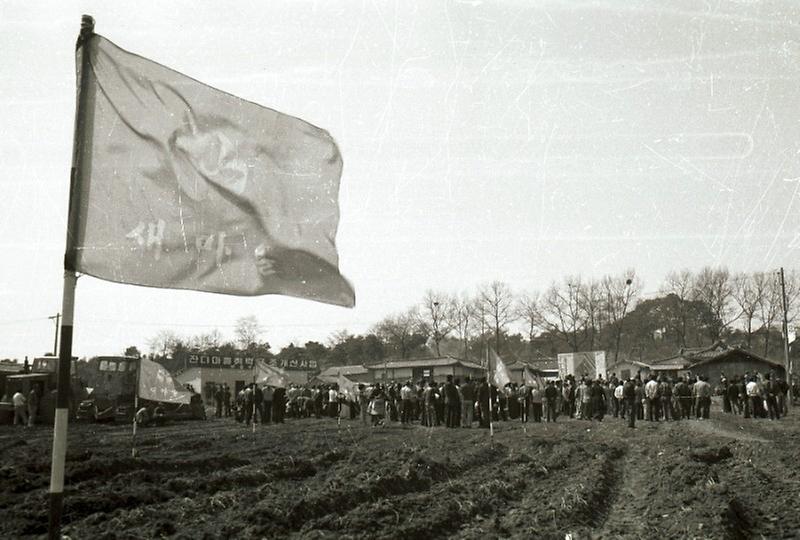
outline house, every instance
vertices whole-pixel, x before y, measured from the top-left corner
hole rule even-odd
[[[419,381],[423,379],[432,380],[436,382],[445,382],[448,375],[462,380],[471,375],[472,379],[485,377],[486,373],[485,368],[477,364],[447,355],[446,356],[408,359],[387,359],[383,362],[365,366],[371,373],[371,380],[377,382],[400,382],[408,380]]]
[[[609,378],[613,375],[622,380],[626,380],[629,378],[634,378],[638,375],[642,378],[646,378],[651,371],[651,365],[641,361],[631,360],[620,360],[607,368],[607,375]]]
[[[746,372],[753,373],[774,373],[778,376],[785,379],[785,369],[783,365],[763,357],[751,351],[737,347],[732,347],[719,340],[711,346],[692,348],[682,348],[673,356],[651,363],[651,371],[672,377],[687,374],[696,375],[705,375],[709,381],[718,381],[723,373],[726,377],[741,376]]]
[[[538,358],[538,359],[527,361],[519,361],[506,365],[509,371],[513,382],[520,383],[524,383],[524,370],[527,367],[533,375],[537,375],[546,380],[555,380],[559,378],[558,363],[557,358]]]
[[[253,382],[255,362],[261,362],[281,370],[289,383],[306,384],[313,370],[318,368],[315,360],[299,362],[292,360],[287,362],[271,357],[267,358],[255,357],[246,351],[235,351],[224,354],[213,350],[196,352],[183,352],[176,355],[183,367],[174,373],[177,382],[183,386],[189,385],[202,396],[207,403],[213,403],[213,396],[217,385],[227,384],[234,396],[247,385]]]

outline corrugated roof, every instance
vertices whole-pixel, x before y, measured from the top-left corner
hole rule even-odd
[[[429,367],[459,365],[469,368],[483,370],[484,368],[480,365],[453,357],[447,356],[443,357],[421,358],[398,360],[392,360],[365,366],[368,369],[374,370],[393,369],[421,367]]]
[[[352,375],[360,375],[369,373],[368,369],[361,365],[348,365],[344,366],[332,366],[327,368],[320,373],[320,376],[331,376],[336,377],[340,373],[345,376]]]

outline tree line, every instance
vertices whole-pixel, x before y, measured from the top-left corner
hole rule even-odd
[[[605,349],[610,363],[623,359],[651,360],[675,354],[680,348],[708,346],[722,339],[765,356],[779,357],[782,353],[783,296],[777,272],[730,273],[725,267],[706,267],[695,273],[688,270],[669,272],[656,293],[644,294],[642,281],[633,269],[596,279],[572,274],[542,290],[514,290],[501,280],[483,284],[472,292],[456,293],[428,290],[418,303],[383,318],[364,335],[354,335],[345,330],[334,333],[324,344],[312,340],[299,347],[292,344],[275,353],[261,337],[265,334],[255,315],[238,319],[233,340],[227,340],[217,328],[188,338],[164,329],[149,341],[151,355],[167,358],[184,349],[218,350],[237,349],[288,360],[316,360],[320,366],[377,363],[392,358],[451,355],[481,364],[487,344],[509,360],[533,361],[555,357],[558,353]],[[790,328],[800,306],[800,279],[794,270],[785,274],[786,301]]]

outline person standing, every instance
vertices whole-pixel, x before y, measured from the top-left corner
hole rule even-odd
[[[28,422],[26,400],[24,396],[21,392],[18,391],[13,394],[12,399],[14,410],[14,425],[21,425],[27,428]]]
[[[658,414],[656,410],[656,405],[658,398],[658,383],[655,376],[651,374],[650,378],[644,387],[645,399],[645,416],[647,421],[658,421]]]
[[[453,382],[453,375],[447,375],[445,384],[444,384],[442,393],[443,395],[445,410],[445,426],[449,428],[455,428],[459,427],[457,422],[460,406],[458,392]]]
[[[401,408],[400,420],[402,425],[408,424],[411,422],[413,406],[413,400],[415,396],[415,392],[410,381],[406,381],[400,390]]]
[[[467,376],[463,384],[459,388],[461,395],[461,418],[463,427],[472,428],[474,407],[475,399],[475,388],[473,383],[471,377]]]
[[[780,419],[780,412],[778,406],[777,396],[778,390],[775,382],[771,380],[771,374],[766,374],[765,377],[764,389],[765,399],[770,420],[775,420]]]
[[[359,412],[363,425],[368,425],[368,410],[370,399],[369,393],[367,389],[364,384],[359,384],[357,394],[359,406]]]
[[[552,381],[549,381],[544,391],[546,420],[548,422],[556,422],[556,403],[558,395],[558,391]]]
[[[272,415],[272,405],[274,392],[272,387],[268,385],[264,385],[262,389],[262,423],[270,423]]]
[[[604,385],[598,380],[594,380],[589,390],[590,396],[590,406],[592,413],[591,419],[594,420],[602,421],[606,408]]]
[[[272,410],[272,418],[275,423],[284,423],[284,419],[286,406],[286,390],[282,387],[276,387],[273,393]]]
[[[637,404],[636,385],[633,380],[629,378],[622,386],[621,394],[625,404],[623,407],[623,413],[627,410],[628,418],[628,426],[631,428],[635,428],[635,423],[638,409]]]
[[[214,390],[213,397],[215,404],[215,418],[221,418],[223,413],[223,398],[224,400],[222,385],[216,385]]]
[[[333,384],[328,388],[328,406],[329,408],[328,413],[330,418],[335,418],[338,414],[338,392]]]
[[[491,393],[489,384],[487,380],[483,380],[478,389],[477,396],[480,415],[480,428],[490,428],[490,413],[489,409],[490,405]]]
[[[28,415],[28,426],[31,427],[35,424],[36,416],[37,416],[40,399],[39,395],[35,386],[30,389],[27,401]]]
[[[223,397],[224,417],[231,417],[231,397],[232,399],[230,387],[225,383],[223,389]]]
[[[614,417],[620,417],[625,420],[625,414],[627,407],[628,402],[624,398],[624,384],[622,381],[618,381],[618,383],[614,389],[614,401],[615,405],[614,410]]]
[[[543,391],[538,384],[535,384],[530,391],[531,410],[534,422],[540,423],[542,421],[543,405]]]
[[[253,419],[253,407],[254,399],[253,382],[245,388],[243,396],[244,418],[244,424],[249,425]]]
[[[591,415],[590,407],[591,399],[588,386],[586,383],[585,379],[582,379],[576,391],[576,399],[579,409],[575,416],[579,419],[590,419]]]
[[[674,418],[672,411],[672,398],[673,390],[671,381],[667,378],[665,378],[659,382],[659,389],[662,418],[667,421]]]
[[[524,423],[528,422],[530,407],[530,401],[531,387],[525,384],[520,384],[517,390],[517,400],[520,419]]]
[[[708,419],[711,399],[711,385],[706,381],[706,377],[701,375],[698,379],[693,388],[693,394],[696,399],[696,419]]]

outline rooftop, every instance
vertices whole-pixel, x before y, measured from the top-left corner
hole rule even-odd
[[[422,367],[448,366],[459,365],[469,368],[483,370],[484,368],[480,365],[451,356],[443,356],[441,357],[432,357],[392,360],[389,360],[366,366],[366,369],[376,370]]]

